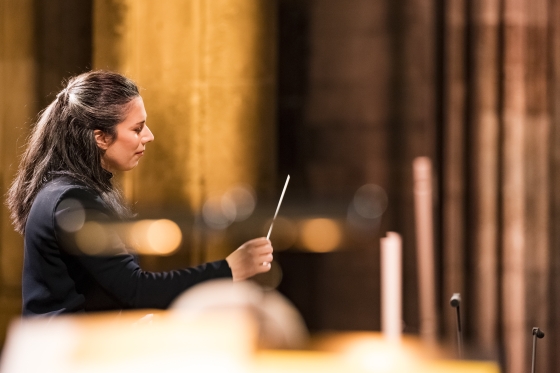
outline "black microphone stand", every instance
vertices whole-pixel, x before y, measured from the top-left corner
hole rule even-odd
[[[458,355],[460,359],[463,357],[463,341],[461,325],[460,312],[460,306],[461,298],[460,293],[454,293],[451,298],[450,301],[450,305],[454,308],[456,308],[457,320],[457,327]]]
[[[541,339],[546,335],[537,327],[533,327],[532,331],[533,339],[532,361],[532,373],[535,373],[536,359],[536,344],[537,338]]]

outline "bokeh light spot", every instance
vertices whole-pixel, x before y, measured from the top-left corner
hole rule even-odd
[[[357,214],[366,219],[375,219],[381,216],[387,208],[388,202],[387,194],[383,188],[374,184],[366,184],[357,190],[352,201],[353,207]]]
[[[134,223],[128,231],[128,244],[140,254],[155,255],[170,255],[178,249],[182,240],[182,232],[176,223],[170,220],[164,219],[159,220],[141,220]]]
[[[302,245],[307,249],[314,252],[329,252],[335,250],[341,242],[342,236],[341,228],[339,226],[334,220],[322,218],[321,218],[307,220],[302,222],[300,228],[300,240]]]
[[[164,219],[153,221],[148,228],[146,235],[148,244],[154,254],[165,255],[171,254],[177,250],[182,240],[182,234],[180,229],[176,223],[170,220]]]
[[[256,195],[254,191],[250,186],[246,185],[237,185],[228,190],[224,196],[224,198],[228,199],[234,204],[235,208],[235,221],[242,221],[247,219],[254,211],[256,204]]]
[[[205,223],[210,227],[214,229],[225,229],[236,219],[236,208],[235,203],[226,195],[221,196],[212,196],[207,199],[203,206],[202,213]]]
[[[76,234],[76,243],[79,250],[88,255],[98,255],[104,252],[108,247],[109,240],[108,235],[104,227],[100,223],[94,222],[86,222],[80,230]]]
[[[61,201],[57,208],[56,222],[60,228],[67,232],[76,232],[81,229],[82,229],[85,222],[86,216],[85,210],[80,202],[76,199],[68,198]]]

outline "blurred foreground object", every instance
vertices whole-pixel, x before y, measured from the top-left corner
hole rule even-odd
[[[352,367],[354,372],[370,372],[383,373],[412,372],[421,373],[425,372],[436,373],[442,372],[481,373],[497,373],[501,371],[495,362],[468,361],[452,360],[448,359],[441,349],[432,344],[426,344],[418,338],[410,336],[403,336],[400,343],[395,343],[387,340],[383,334],[375,332],[356,332],[336,333],[332,332],[315,335],[309,347],[313,350],[338,355],[345,363],[348,369]]]
[[[225,309],[220,312],[215,312],[190,320],[171,313],[163,312],[154,313],[152,318],[146,316],[150,311],[140,311],[77,316],[62,316],[54,318],[31,318],[13,322],[9,330],[0,371],[6,373],[30,372],[55,373],[104,372],[143,372],[166,371],[242,371],[252,353],[255,335],[255,324],[246,312]]]
[[[414,184],[414,194],[418,271],[419,298],[420,308],[420,334],[425,341],[431,343],[435,343],[437,336],[437,327],[438,323],[436,309],[435,291],[436,287],[435,282],[435,271],[434,238],[432,178],[432,163],[430,158],[426,157],[416,157],[413,162]]]
[[[177,298],[170,308],[171,312],[191,320],[226,309],[247,311],[254,319],[258,333],[257,342],[257,348],[303,348],[307,344],[308,333],[303,320],[299,313],[284,296],[275,291],[264,291],[256,284],[250,281],[235,283],[228,280],[214,280],[196,286]]]
[[[381,238],[381,302],[382,310],[381,315],[382,331],[387,341],[399,343],[401,339],[402,324],[402,240],[400,235],[395,232],[387,232],[387,237]]]
[[[247,372],[251,373],[294,372],[344,372],[367,373],[426,372],[499,373],[497,365],[491,362],[472,362],[444,360],[440,352],[432,346],[428,351],[417,338],[405,337],[400,344],[388,343],[380,333],[363,332],[322,334],[313,338],[310,345],[307,340],[307,333],[296,310],[279,293],[262,291],[256,284],[215,281],[196,286],[179,297],[169,311],[142,311],[16,320],[12,323],[0,368],[1,373],[40,372],[44,373],[125,372],[181,371],[208,372]],[[305,350],[274,350],[262,348],[303,348],[305,344],[312,348]]]

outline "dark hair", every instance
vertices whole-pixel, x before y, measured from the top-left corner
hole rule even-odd
[[[98,192],[106,203],[118,216],[123,217],[130,215],[121,193],[111,182],[111,174],[102,168],[101,159],[104,152],[95,141],[94,130],[101,130],[114,140],[116,135],[116,125],[124,120],[129,109],[128,105],[132,99],[139,96],[139,90],[135,83],[120,74],[106,71],[92,71],[71,78],[53,102],[39,114],[38,120],[31,132],[15,178],[7,194],[7,205],[11,212],[11,218],[17,232],[24,233],[26,221],[35,198],[43,185],[58,176],[66,175],[75,179]]]

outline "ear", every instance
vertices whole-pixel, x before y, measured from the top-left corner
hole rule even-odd
[[[97,144],[101,149],[105,150],[109,147],[110,143],[110,137],[106,133],[101,130],[94,130],[94,137]]]

